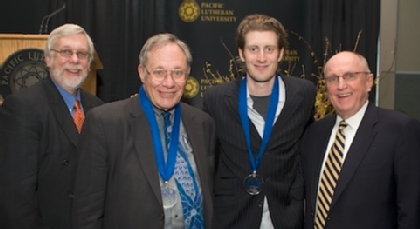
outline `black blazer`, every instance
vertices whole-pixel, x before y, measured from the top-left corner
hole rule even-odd
[[[204,95],[204,108],[216,121],[216,135],[219,143],[217,155],[219,159],[215,182],[215,228],[221,229],[226,228],[250,229],[259,228],[261,222],[263,197],[267,196],[272,222],[276,228],[303,228],[303,183],[297,151],[298,142],[303,133],[306,124],[312,120],[312,111],[316,93],[315,86],[312,82],[296,77],[282,76],[286,91],[286,101],[283,109],[273,127],[272,134],[265,151],[257,172],[265,181],[263,191],[258,196],[251,196],[245,192],[242,186],[243,181],[251,172],[247,147],[238,110],[238,96],[241,78],[212,87]],[[249,120],[250,126],[251,146],[255,157],[258,152],[262,140],[253,123]]]
[[[73,228],[78,229],[82,228],[91,229],[99,228],[112,229],[164,228],[164,214],[160,190],[159,175],[155,158],[150,127],[144,112],[140,105],[138,96],[117,102],[106,104],[91,111],[86,119],[78,150],[79,160],[75,189],[75,196],[73,208]],[[210,116],[203,112],[186,104],[181,103],[182,112],[181,117],[194,153],[194,157],[200,179],[203,202],[203,212],[206,228],[210,228],[213,215],[213,198],[214,146],[215,137],[214,122]]]
[[[1,152],[0,157],[2,200],[7,214],[0,217],[6,221],[6,228],[24,229],[43,228],[63,228],[70,227],[70,216],[73,193],[73,186],[76,164],[76,147],[79,137],[70,113],[54,83],[49,76],[37,84],[8,96],[3,103],[0,118],[2,124],[1,133]],[[85,113],[94,107],[103,103],[100,99],[81,89],[81,98]]]
[[[382,109],[369,104],[349,150],[342,168],[333,199],[329,217],[326,224],[326,228],[355,229],[416,229],[420,228],[420,121],[396,111]],[[303,161],[302,165],[304,174],[306,191],[306,200],[305,229],[313,229],[314,216],[317,194],[318,182],[325,152],[331,133],[332,128],[336,119],[336,115],[330,115],[312,125],[305,133],[300,146]]]

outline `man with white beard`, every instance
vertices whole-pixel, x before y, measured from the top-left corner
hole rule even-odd
[[[45,63],[49,69],[49,75],[34,86],[19,91],[5,98],[0,114],[0,145],[1,149],[0,158],[0,179],[1,192],[0,213],[1,225],[5,224],[8,229],[43,228],[70,228],[70,216],[74,182],[76,155],[76,148],[85,113],[91,109],[103,103],[100,99],[79,88],[87,76],[93,59],[94,47],[90,37],[81,26],[73,24],[66,24],[51,31],[44,50]]]

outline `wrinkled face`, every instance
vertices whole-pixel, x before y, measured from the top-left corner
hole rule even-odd
[[[349,52],[342,52],[332,57],[327,63],[325,67],[325,78],[330,77],[339,76],[338,81],[330,83],[326,81],[326,85],[329,99],[336,110],[338,115],[344,119],[346,119],[356,114],[368,99],[368,94],[373,85],[373,74],[367,73],[367,69],[362,65],[358,56]],[[353,72],[353,78],[345,80],[340,76],[346,75],[351,75]]]
[[[277,37],[274,31],[250,31],[245,36],[245,46],[243,50],[241,49],[238,50],[240,58],[245,64],[247,69],[247,73],[248,79],[257,82],[267,82],[274,78],[278,66],[278,62],[280,62],[283,56],[284,49],[279,50],[277,46]]]
[[[86,58],[79,58],[76,52],[85,52],[89,53],[89,45],[85,35],[79,34],[73,35],[65,36],[58,38],[53,48],[52,49],[60,51],[61,50],[71,50],[74,54],[70,56],[66,56],[56,51],[50,51],[50,56],[45,57],[47,67],[49,67],[51,76],[53,80],[57,83],[64,89],[72,94],[74,94],[79,86],[81,85],[87,76],[90,70],[89,56]]]
[[[190,70],[187,63],[187,58],[178,45],[174,43],[169,43],[169,44],[154,47],[148,54],[148,58],[145,69],[143,66],[139,65],[138,70],[140,77],[148,97],[156,108],[164,110],[172,109],[180,100],[184,91],[187,76]],[[171,71],[175,69],[180,69],[184,71],[185,79],[180,81],[174,81]],[[167,75],[161,80],[153,75],[153,71],[157,69],[164,70]]]

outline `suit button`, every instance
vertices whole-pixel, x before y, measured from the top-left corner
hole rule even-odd
[[[164,220],[164,218],[165,218],[163,214],[161,215],[159,215],[159,220]]]
[[[70,192],[68,196],[71,198],[74,198],[74,193],[72,192]]]
[[[68,165],[69,163],[70,162],[66,159],[63,160],[63,165]]]

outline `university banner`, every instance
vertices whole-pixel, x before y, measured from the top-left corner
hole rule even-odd
[[[308,0],[220,0],[216,1],[194,0],[171,0],[166,3],[165,30],[173,33],[188,44],[193,53],[193,63],[191,71],[183,98],[184,101],[199,108],[202,108],[202,95],[211,86],[234,79],[238,75],[235,60],[238,53],[235,43],[235,32],[238,25],[245,16],[251,14],[265,14],[277,18],[284,26],[288,33],[289,48],[285,52],[282,64],[282,71],[287,75],[305,77],[305,64],[311,64],[309,44],[305,41],[309,38],[308,24],[310,7],[307,6]]]

